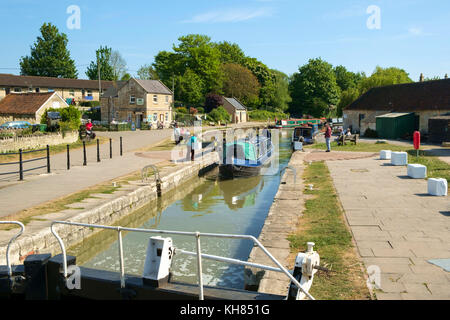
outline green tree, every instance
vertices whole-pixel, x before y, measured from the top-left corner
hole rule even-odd
[[[355,87],[351,87],[341,93],[340,101],[339,102],[337,106],[337,114],[338,116],[342,116],[343,112],[344,109],[360,97],[360,93],[359,89]]]
[[[183,76],[177,78],[177,83],[175,92],[178,97],[178,99],[184,102],[190,106],[198,105],[202,103],[204,98],[204,83],[200,76],[191,70],[187,69]]]
[[[271,70],[272,74],[274,74],[275,78],[275,89],[274,98],[271,104],[275,110],[283,112],[287,111],[289,107],[289,104],[292,100],[289,93],[289,77],[281,71],[275,70]]]
[[[150,65],[142,65],[137,72],[138,78],[142,80],[158,80],[159,78],[159,77],[155,69]]]
[[[341,91],[345,91],[349,89],[349,88],[353,88],[358,86],[360,82],[365,76],[363,73],[354,73],[350,71],[349,71],[343,66],[342,65],[334,67],[334,72],[336,77],[336,81],[341,90]]]
[[[100,47],[96,52],[96,61],[91,61],[91,62],[87,69],[86,74],[90,80],[94,80],[98,79],[98,65],[100,65],[100,80],[107,80],[112,81],[116,80],[113,66],[111,64],[111,59],[112,49],[105,46],[105,47],[100,46]]]
[[[66,34],[60,33],[56,26],[55,26],[50,23],[45,23],[40,27],[41,36],[37,37],[37,40],[31,48],[31,52],[30,56],[22,57],[20,61],[21,75],[38,76],[65,78],[77,78],[78,74],[75,66],[75,62],[70,57],[70,53],[67,49],[68,40]]]
[[[370,89],[375,87],[414,82],[409,78],[409,74],[404,70],[396,67],[384,68],[377,66],[375,70],[370,77],[363,79],[360,83],[359,90],[360,88],[360,95],[366,92]]]
[[[244,65],[246,57],[244,53],[240,47],[236,44],[225,41],[214,44],[216,48],[220,51],[220,59],[222,63],[233,63],[241,65]]]
[[[223,89],[224,94],[229,97],[235,97],[247,105],[252,105],[257,104],[259,95],[260,85],[257,78],[253,74],[253,73],[246,68],[240,65],[233,63],[227,63],[223,65],[224,78]]]
[[[310,59],[308,63],[299,68],[299,72],[293,75],[289,88],[292,99],[290,106],[290,113],[296,115],[307,114],[316,117],[324,116],[329,113],[329,106],[339,103],[340,89],[336,82],[336,77],[331,64],[319,58],[317,59]]]
[[[244,64],[257,78],[261,86],[259,98],[260,98],[260,108],[264,108],[270,110],[274,109],[272,103],[274,99],[276,89],[275,86],[275,76],[266,65],[254,58],[247,57]]]

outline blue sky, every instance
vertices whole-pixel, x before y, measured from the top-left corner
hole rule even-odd
[[[86,78],[85,71],[100,45],[106,45],[120,52],[125,59],[130,73],[134,76],[141,65],[152,63],[155,55],[162,50],[170,50],[180,36],[192,33],[208,34],[214,41],[228,41],[237,43],[247,55],[258,58],[270,67],[291,74],[311,58],[320,57],[334,65],[343,65],[352,71],[363,71],[370,75],[377,65],[384,67],[396,66],[405,69],[413,80],[418,80],[421,72],[427,77],[450,75],[450,1],[446,0],[288,0],[176,0],[166,1],[146,0],[110,1],[102,0],[39,1],[31,0],[1,0],[0,21],[2,40],[0,55],[0,72],[19,74],[19,59],[30,54],[30,47],[36,40],[41,25],[45,22],[51,22],[68,36],[71,55],[75,61],[81,78]],[[77,5],[81,11],[81,29],[69,29],[66,24],[70,15],[66,12],[69,5]],[[366,22],[373,15],[367,12],[368,7],[374,5],[380,9],[381,29],[369,29]]]

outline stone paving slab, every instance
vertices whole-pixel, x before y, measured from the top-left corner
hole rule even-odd
[[[450,273],[437,266],[428,263],[428,259],[450,258],[450,217],[442,213],[449,211],[450,201],[447,197],[432,197],[427,195],[427,180],[405,178],[406,167],[389,166],[389,161],[383,161],[374,157],[344,161],[327,161],[337,192],[345,212],[347,221],[353,234],[358,250],[366,267],[377,266],[380,271],[381,289],[376,291],[377,298],[389,300],[430,299],[450,299]]]

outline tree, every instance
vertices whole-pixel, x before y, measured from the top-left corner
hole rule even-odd
[[[260,85],[257,78],[253,74],[253,73],[246,68],[240,65],[233,63],[228,63],[223,65],[223,70],[225,79],[223,85],[223,91],[226,96],[232,97],[236,97],[245,104],[248,105],[257,103],[259,95]]]
[[[246,57],[244,53],[240,47],[236,44],[225,41],[214,44],[216,48],[220,51],[220,59],[222,63],[233,63],[241,65],[244,65]]]
[[[112,51],[111,53],[109,62],[113,71],[113,79],[114,81],[121,80],[127,73],[127,67],[125,59],[124,59],[118,51]]]
[[[287,111],[289,107],[289,104],[292,100],[289,93],[289,77],[281,71],[275,70],[270,70],[275,76],[275,92],[273,101],[271,103],[275,110],[283,112]]]
[[[150,65],[142,65],[137,72],[138,78],[142,80],[158,80],[159,78],[159,77],[155,69]]]
[[[100,46],[100,47],[96,52],[96,61],[91,61],[91,62],[87,69],[86,74],[90,80],[96,80],[99,78],[98,73],[98,65],[100,65],[100,80],[107,80],[112,81],[116,80],[115,77],[114,70],[111,64],[111,59],[112,49],[105,46],[105,47]]]
[[[359,89],[355,87],[351,87],[341,93],[340,101],[339,102],[337,106],[337,115],[341,117],[343,113],[343,109],[350,105],[352,103],[360,97],[360,93]]]
[[[357,87],[362,79],[366,76],[362,73],[354,73],[347,70],[344,66],[341,65],[334,68],[334,72],[336,77],[336,81],[341,90],[341,91],[345,91],[351,88]]]
[[[179,100],[180,100],[191,106],[197,105],[201,103],[203,99],[204,95],[203,93],[204,89],[204,83],[202,79],[196,73],[189,69],[187,69],[183,76],[177,79],[176,91],[175,93]]]
[[[260,108],[264,108],[270,110],[274,109],[272,103],[274,99],[276,89],[275,88],[275,76],[266,65],[254,58],[247,57],[245,61],[245,67],[249,69],[257,78],[261,86],[259,97],[260,99]]]
[[[310,60],[307,64],[299,68],[299,72],[293,75],[289,88],[292,99],[290,106],[290,112],[297,115],[308,114],[317,117],[324,116],[328,111],[328,107],[332,105],[337,105],[340,94],[340,89],[336,82],[336,77],[331,64],[319,58]]]
[[[360,91],[360,95],[366,92],[370,89],[375,87],[414,82],[409,78],[409,74],[404,70],[396,67],[384,68],[377,66],[375,71],[373,72],[371,76],[362,80],[359,87]]]
[[[67,49],[68,40],[66,34],[60,33],[56,26],[55,26],[50,23],[45,23],[40,27],[41,36],[37,37],[37,40],[31,48],[31,52],[30,56],[22,57],[20,61],[21,75],[38,76],[65,78],[76,78],[78,76],[74,60],[70,59],[70,53]]]
[[[223,106],[224,103],[223,98],[222,96],[214,93],[210,93],[206,95],[204,105],[207,112],[211,112],[214,109],[220,107],[218,106]]]
[[[129,73],[125,73],[120,79],[122,81],[127,81],[131,79],[131,75]]]

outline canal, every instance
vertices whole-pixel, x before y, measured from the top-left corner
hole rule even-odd
[[[193,178],[161,198],[151,202],[114,224],[127,227],[176,231],[193,231],[227,234],[243,234],[258,237],[260,233],[279,186],[281,177],[279,171],[286,167],[291,156],[290,131],[280,133],[278,151],[275,157],[279,170],[274,174],[248,178],[220,181],[215,171],[202,178]],[[117,233],[113,231],[103,231],[85,240],[80,244],[69,249],[69,253],[77,257],[77,264],[91,268],[119,272]],[[203,280],[205,285],[242,289],[244,285],[244,267],[210,260],[203,260]],[[148,241],[151,234],[129,232],[124,235],[123,240],[125,274],[142,275]],[[227,239],[203,238],[201,241],[202,253],[247,260],[253,246],[252,241]],[[197,263],[195,257],[178,254],[174,257],[171,269],[174,281],[197,283]],[[175,247],[181,249],[195,252],[196,245],[193,237],[179,236],[171,236]]]

